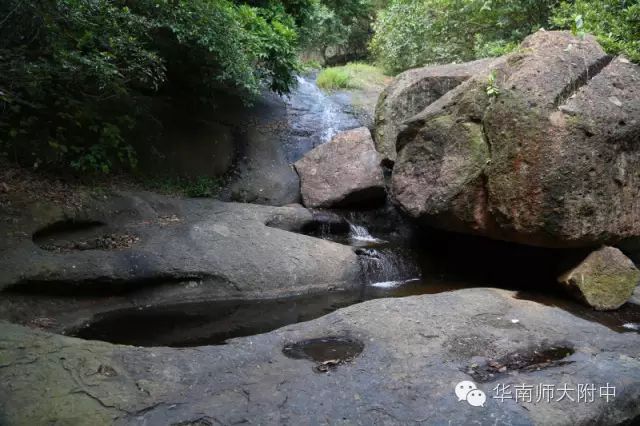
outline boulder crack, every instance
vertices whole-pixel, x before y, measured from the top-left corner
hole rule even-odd
[[[558,107],[562,105],[574,94],[582,87],[588,84],[588,82],[601,72],[606,66],[610,64],[614,56],[606,55],[589,65],[585,64],[585,69],[574,80],[570,81],[556,97],[554,100],[554,106]]]

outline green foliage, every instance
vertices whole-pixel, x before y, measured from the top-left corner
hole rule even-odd
[[[350,80],[350,77],[345,70],[340,67],[334,68],[327,68],[320,72],[318,76],[316,81],[318,86],[324,89],[331,90],[352,88],[352,84]]]
[[[388,8],[379,13],[374,25],[375,33],[370,45],[371,51],[387,72],[396,73],[410,68],[432,63],[444,63],[470,60],[481,57],[499,55],[511,50],[527,35],[546,24],[551,11],[557,0],[524,0],[520,1],[500,0],[394,0]]]
[[[500,91],[497,85],[496,79],[496,75],[495,71],[492,70],[487,80],[487,84],[486,91],[487,95],[491,97],[497,97],[500,93]]]
[[[372,65],[356,62],[342,66],[327,68],[321,71],[318,75],[316,82],[318,86],[326,90],[349,89],[364,89],[371,86],[379,86],[384,84],[387,78],[380,69]]]
[[[301,66],[301,70],[304,72],[308,72],[314,70],[318,70],[322,68],[322,65],[317,60],[309,59],[311,60],[306,60],[302,62]]]
[[[144,187],[148,189],[166,193],[183,195],[188,197],[197,198],[212,197],[216,195],[220,189],[223,183],[221,179],[202,176],[194,179],[183,178],[179,177],[147,178],[144,182]]]
[[[609,54],[625,54],[631,61],[640,62],[640,2],[636,0],[576,0],[574,1],[563,1],[555,10],[552,21],[557,28],[570,29],[577,34],[591,33],[595,35],[602,46]]]
[[[376,10],[386,4],[386,0],[318,0],[313,7],[309,23],[303,38],[305,48],[318,49],[323,56],[327,60],[329,50],[349,56],[366,56],[367,47],[371,34],[371,24]]]
[[[427,62],[427,58],[437,56],[436,52],[440,47],[428,41],[430,36],[430,18],[427,9],[427,4],[423,1],[408,1],[396,0],[386,9],[380,12],[374,24],[375,33],[370,45],[370,50],[387,72],[394,73],[419,66]]]
[[[512,41],[498,40],[490,41],[486,42],[482,40],[482,37],[476,37],[475,55],[479,58],[490,57],[496,57],[504,55],[512,52],[517,50],[519,43]]]
[[[177,94],[197,100],[211,101],[220,90],[233,92],[246,97],[256,96],[264,86],[278,93],[286,93],[294,83],[297,64],[298,25],[305,22],[305,15],[313,0],[268,1],[263,7],[253,7],[224,0],[54,0],[3,0],[0,6],[0,143],[17,156],[37,163],[50,163],[83,171],[109,172],[116,168],[136,167],[135,152],[129,141],[142,136],[135,132],[139,120],[153,121],[152,108],[153,98],[159,94]]]

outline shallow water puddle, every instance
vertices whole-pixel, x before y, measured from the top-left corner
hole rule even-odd
[[[306,340],[290,344],[285,345],[282,351],[287,357],[295,359],[308,359],[316,362],[318,364],[313,369],[318,372],[326,372],[335,367],[343,363],[352,361],[356,357],[361,354],[364,348],[364,344],[356,339],[348,337],[341,337],[331,336]]]
[[[515,371],[535,371],[570,364],[572,361],[563,360],[575,352],[573,348],[561,345],[555,345],[542,348],[537,348],[511,353],[495,360],[488,360],[484,365],[471,365],[467,371],[477,382],[489,382]]]

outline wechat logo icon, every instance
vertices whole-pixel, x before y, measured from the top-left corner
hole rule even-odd
[[[458,383],[455,387],[455,393],[459,401],[467,401],[471,405],[475,407],[483,407],[486,401],[486,397],[485,393],[477,388],[476,384],[470,381],[463,381]]]

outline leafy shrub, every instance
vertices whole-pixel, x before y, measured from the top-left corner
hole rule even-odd
[[[439,48],[436,44],[428,42],[430,36],[430,19],[426,2],[422,1],[396,0],[386,9],[380,12],[374,24],[375,33],[370,45],[370,50],[385,70],[391,73],[395,73],[422,65],[430,61],[433,62],[433,57],[441,56],[435,52]]]
[[[586,32],[594,34],[605,50],[612,54],[623,54],[635,62],[640,62],[640,2],[629,0],[576,0],[571,2],[563,1],[555,10],[552,21],[557,28],[571,29],[575,32]]]
[[[264,8],[239,5],[227,0],[140,0],[133,2],[122,0],[2,0],[0,6],[0,145],[20,158],[30,158],[36,165],[43,162],[72,167],[78,170],[108,172],[117,167],[136,167],[135,151],[128,141],[141,136],[135,132],[140,120],[150,121],[153,97],[169,91],[198,100],[214,100],[216,91],[231,91],[246,97],[257,95],[264,85],[279,93],[287,92],[293,83],[297,64],[297,19],[301,21],[306,0],[290,1],[285,4],[270,1]],[[297,3],[301,4],[297,15],[288,14]]]
[[[396,73],[411,68],[428,64],[471,60],[479,57],[499,55],[512,50],[524,37],[547,23],[551,10],[558,0],[524,0],[520,1],[500,0],[393,0],[389,7],[379,13],[374,25],[375,34],[370,45],[370,50],[387,72]]]
[[[367,47],[371,34],[371,25],[375,11],[385,4],[387,0],[318,0],[310,10],[310,21],[304,34],[304,47],[318,50],[325,60],[329,59],[329,50],[333,51],[333,54],[344,55],[348,57],[361,57],[367,55]]]

